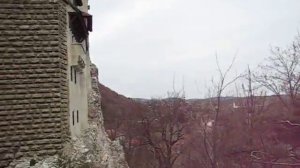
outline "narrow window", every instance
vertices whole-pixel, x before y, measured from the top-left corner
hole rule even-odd
[[[76,43],[76,40],[74,34],[72,37],[72,44]]]
[[[75,124],[75,120],[74,111],[72,111],[72,119],[73,127]]]
[[[73,0],[73,4],[77,6],[82,6],[83,5],[82,0]]]
[[[77,79],[77,73],[75,67],[74,70],[74,81],[76,85]]]
[[[77,109],[77,123],[79,123],[79,111]]]
[[[70,78],[72,82],[73,80],[73,68],[74,67],[70,66]]]

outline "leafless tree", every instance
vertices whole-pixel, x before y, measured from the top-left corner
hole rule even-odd
[[[275,119],[280,121],[276,123],[282,124],[278,126],[278,127],[292,133],[296,129],[299,131],[300,126],[299,121],[296,116],[300,114],[299,98],[300,88],[300,36],[298,36],[289,47],[283,49],[276,47],[272,49],[272,54],[267,60],[266,64],[260,66],[260,73],[255,75],[255,80],[270,91],[272,93],[276,95],[280,101],[287,111],[284,112],[285,117],[278,117]],[[278,144],[272,146],[268,148],[266,144],[264,148],[251,152],[251,157],[254,163],[258,163],[266,167],[278,166],[299,167],[300,165],[299,157],[294,150],[298,148],[290,143],[288,148],[286,143],[281,143],[279,140]],[[293,139],[295,139],[297,134],[293,134]],[[269,144],[271,142],[266,142]]]
[[[286,49],[282,49],[278,47],[273,48],[271,51],[272,55],[268,58],[266,64],[260,65],[260,69],[261,73],[256,76],[256,81],[265,87],[279,98],[283,105],[290,110],[296,106],[299,106],[298,102],[300,90],[300,36],[298,36],[293,42],[291,46],[287,47]]]
[[[241,112],[246,112],[247,122],[247,128],[244,128],[248,135],[247,137],[248,137],[247,141],[245,145],[249,150],[246,151],[248,156],[248,154],[252,154],[253,150],[257,149],[260,145],[263,152],[266,148],[264,140],[263,135],[260,130],[262,127],[261,123],[260,123],[262,120],[261,116],[265,111],[267,107],[266,104],[266,92],[255,82],[253,73],[251,71],[249,65],[248,68],[247,72],[244,76],[245,81],[242,85],[242,100],[237,110]],[[245,160],[243,164],[243,165],[247,165],[249,167],[253,167],[253,162],[255,162],[251,156],[249,161],[248,157],[243,160]]]
[[[232,79],[228,80],[228,75],[232,68],[236,57],[234,57],[231,63],[225,71],[222,71],[221,67],[219,63],[218,57],[216,57],[217,66],[218,70],[218,78],[216,81],[212,79],[212,87],[209,91],[210,97],[210,109],[212,113],[212,121],[210,117],[206,118],[202,118],[201,125],[202,131],[202,137],[203,147],[208,161],[205,165],[210,168],[215,168],[222,167],[220,161],[221,160],[220,155],[220,150],[219,146],[220,146],[221,139],[220,134],[221,136],[219,121],[220,114],[222,111],[222,106],[221,105],[223,96],[225,89],[229,87],[232,84],[239,78],[242,76],[238,75]],[[210,121],[207,120],[209,119]]]
[[[185,117],[187,112],[187,109],[185,101],[178,93],[173,93],[166,99],[154,99],[150,100],[149,107],[149,111],[142,114],[140,122],[142,126],[142,130],[141,130],[144,140],[144,145],[146,145],[148,150],[152,152],[159,168],[172,168],[178,158],[181,154],[181,142],[184,138]]]

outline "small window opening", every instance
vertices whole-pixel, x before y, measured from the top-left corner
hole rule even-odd
[[[77,72],[75,68],[73,68],[74,70],[74,81],[76,85],[77,82]]]
[[[77,109],[77,123],[79,123],[79,111]]]
[[[70,66],[70,78],[72,82],[73,80],[73,68],[74,67]]]
[[[75,124],[75,120],[74,111],[72,111],[72,121],[73,127]]]
[[[73,0],[73,4],[77,6],[82,6],[83,5],[82,0]]]

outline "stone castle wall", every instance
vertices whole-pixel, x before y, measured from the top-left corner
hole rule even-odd
[[[68,108],[67,65],[66,22],[66,4],[61,0],[1,0],[0,3],[0,168],[5,167],[14,159],[35,154],[40,156],[53,155],[62,148],[62,144],[69,133]]]

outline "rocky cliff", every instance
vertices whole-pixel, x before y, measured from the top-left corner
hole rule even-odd
[[[85,130],[82,136],[71,139],[65,143],[65,148],[61,154],[46,158],[42,159],[38,158],[24,158],[20,160],[14,161],[11,165],[11,167],[22,168],[26,167],[39,168],[68,167],[77,168],[85,167],[100,168],[128,168],[128,164],[126,163],[124,154],[123,149],[118,140],[112,141],[109,139],[105,131],[104,126],[103,117],[101,107],[101,96],[99,87],[98,74],[98,70],[96,66],[92,64],[91,66],[92,88],[89,95],[89,128]]]

